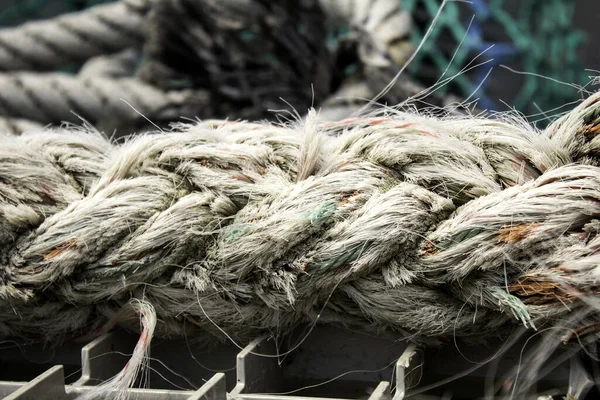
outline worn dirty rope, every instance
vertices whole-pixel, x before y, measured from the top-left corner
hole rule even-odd
[[[101,327],[132,298],[144,299],[156,308],[158,335],[179,335],[195,331],[246,339],[264,331],[281,332],[300,323],[319,321],[367,329],[389,329],[416,340],[437,340],[456,335],[475,339],[522,325],[539,328],[582,308],[581,298],[597,294],[600,199],[600,94],[591,97],[541,134],[523,123],[484,119],[442,119],[397,112],[318,125],[312,112],[304,125],[282,126],[254,123],[214,121],[178,126],[174,131],[137,137],[122,145],[112,145],[99,134],[62,130],[3,137],[0,152],[0,336],[14,336],[34,340],[63,340],[87,334]]]

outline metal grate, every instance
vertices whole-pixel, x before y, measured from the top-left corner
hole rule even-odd
[[[394,383],[400,395],[406,384],[404,370],[419,360],[420,355],[415,353],[413,348],[389,338],[375,337],[324,326],[317,328],[299,344],[301,332],[286,338],[286,343],[277,343],[266,338],[258,338],[241,350],[230,344],[210,345],[193,344],[185,340],[153,341],[151,355],[149,380],[138,382],[146,389],[130,389],[131,399],[147,400],[162,399],[182,400],[203,399],[219,400],[224,399],[322,399],[326,398],[347,399],[391,399],[390,391],[393,385],[389,382],[395,367],[397,378]],[[54,350],[33,346],[23,348],[15,347],[4,349],[0,356],[1,370],[0,379],[12,378],[0,382],[0,398],[13,399],[73,399],[113,376],[123,368],[137,340],[136,336],[120,331],[116,331],[104,335],[84,345],[69,344]],[[299,387],[306,387],[292,397],[280,393],[293,392]],[[330,384],[322,385],[323,380],[336,378]],[[286,357],[276,355],[286,353],[286,349],[294,349]],[[344,376],[350,369],[355,371]],[[402,356],[394,359],[395,354]]]
[[[277,399],[312,400],[338,399],[402,400],[407,390],[445,380],[473,367],[473,360],[482,360],[495,352],[494,347],[500,343],[475,346],[460,343],[419,351],[413,346],[389,336],[374,336],[328,326],[317,326],[308,336],[305,328],[277,342],[268,338],[258,338],[241,350],[231,344],[192,343],[187,340],[153,340],[148,374],[143,374],[129,394],[132,400],[178,399],[215,400],[235,399],[273,400]],[[0,355],[0,399],[73,399],[115,375],[125,366],[138,337],[122,331],[116,331],[101,336],[86,344],[69,343],[55,350],[36,346],[2,348]],[[554,358],[566,360],[537,382],[536,393],[565,394],[570,386],[585,394],[594,383],[580,359],[565,351]],[[483,396],[490,373],[489,369],[481,368],[454,382],[448,382],[437,389],[411,398],[419,400],[448,398],[444,394],[452,393],[452,399],[469,399]],[[494,365],[496,376],[500,376],[519,363],[522,347],[518,345]]]

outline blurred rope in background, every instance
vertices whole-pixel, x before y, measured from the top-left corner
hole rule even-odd
[[[2,0],[0,3],[0,26],[15,26],[24,22],[32,20],[49,18],[58,15],[69,12],[79,11],[96,5],[116,1],[114,0]]]
[[[525,114],[538,114],[542,111],[552,110],[580,98],[575,90],[565,89],[564,85],[534,75],[543,75],[559,81],[581,85],[588,83],[589,78],[578,59],[578,51],[586,36],[572,24],[576,2],[569,0],[472,0],[468,2],[449,2],[428,39],[412,63],[408,72],[416,81],[425,86],[433,85],[446,70],[445,77],[457,74],[479,55],[473,64],[486,63],[457,77],[437,91],[441,94],[453,94],[460,99],[477,99],[480,109],[495,110],[507,109],[503,102]],[[0,0],[0,26],[14,26],[27,21],[48,18],[61,14],[81,10],[112,1],[108,0]],[[401,6],[413,17],[412,40],[415,47],[419,44],[441,4],[441,0],[401,0]],[[528,74],[521,75],[498,68],[503,63]],[[61,71],[76,72],[79,66],[61,67]],[[548,122],[542,118],[541,124]]]

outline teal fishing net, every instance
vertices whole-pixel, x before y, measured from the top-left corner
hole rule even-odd
[[[573,18],[576,2],[569,0],[472,0],[468,2],[448,2],[431,34],[409,68],[409,73],[424,85],[432,85],[443,75],[447,77],[455,75],[477,57],[473,64],[485,63],[467,73],[459,75],[448,84],[439,88],[440,93],[454,93],[463,98],[477,99],[480,108],[496,110],[505,108],[503,101],[525,114],[551,110],[577,99],[577,93],[552,80],[541,78],[540,74],[558,81],[584,85],[590,80],[578,60],[577,50],[585,38],[584,34],[573,26]],[[48,18],[62,13],[80,10],[113,0],[0,0],[0,26],[13,26],[29,20]],[[441,0],[402,0],[402,4],[414,17],[413,42],[419,44],[441,4]],[[503,63],[528,74],[499,72]]]
[[[585,37],[584,33],[574,27],[573,20],[576,2],[568,0],[526,0],[518,2],[507,0],[473,0],[464,3],[449,2],[422,49],[416,56],[410,68],[410,72],[426,84],[432,84],[448,69],[445,76],[455,75],[478,55],[474,64],[485,63],[471,72],[457,76],[450,84],[440,88],[441,93],[449,91],[479,99],[479,105],[483,108],[492,110],[502,108],[497,95],[503,93],[510,94],[510,98],[502,99],[518,110],[526,113],[552,109],[574,100],[577,94],[573,91],[565,90],[564,85],[541,77],[545,76],[557,81],[584,85],[590,80],[578,60],[577,52]],[[403,0],[403,6],[412,13],[415,23],[413,39],[416,46],[421,41],[440,5],[440,0]],[[528,74],[522,75],[493,73],[485,79],[491,68],[496,72],[503,63]]]

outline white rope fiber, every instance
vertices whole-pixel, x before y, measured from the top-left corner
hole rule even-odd
[[[128,0],[99,6],[80,12],[67,14],[49,20],[30,22],[17,27],[0,29],[0,71],[32,70],[41,71],[53,70],[66,65],[80,62],[96,55],[113,53],[134,46],[142,46],[144,39],[144,15],[150,8],[151,0]]]
[[[141,114],[153,119],[176,119],[181,115],[190,114],[190,109],[199,110],[208,101],[208,95],[200,91],[187,90],[166,92],[133,78],[113,78],[101,76],[89,76],[81,78],[64,74],[56,73],[39,74],[23,72],[24,73],[0,73],[0,110],[6,115],[16,118],[26,119],[44,124],[48,121],[60,121],[80,123],[82,118],[93,123],[106,123],[110,121],[129,120],[139,118]]]
[[[80,122],[80,117],[106,130],[119,130],[119,137],[150,126],[137,123],[143,118],[164,125],[182,117],[259,119],[272,117],[271,109],[281,109],[287,101],[292,108],[307,109],[316,101],[324,104],[323,116],[348,116],[361,101],[339,101],[338,96],[372,97],[393,77],[398,65],[404,62],[410,53],[410,15],[403,11],[396,0],[321,0],[303,3],[295,2],[285,7],[260,0],[222,2],[209,0],[122,0],[47,20],[30,22],[18,27],[0,29],[0,72],[0,115],[54,125],[66,122]],[[346,79],[343,74],[335,78],[335,58],[342,49],[328,50],[324,42],[326,30],[346,25],[355,32],[343,40],[355,53],[356,62],[363,66],[351,79],[366,82],[360,90],[346,91],[347,82],[338,87],[330,87],[334,79]],[[397,102],[419,93],[423,88],[403,77],[386,99]],[[83,63],[77,76],[53,72],[58,68]],[[260,42],[244,39],[240,46],[239,37],[243,32],[259,36]],[[295,25],[306,27],[306,32],[296,31]],[[12,134],[17,125],[5,131]],[[272,22],[263,16],[272,14]],[[275,64],[268,57],[278,58]],[[447,102],[432,102],[438,106]]]

